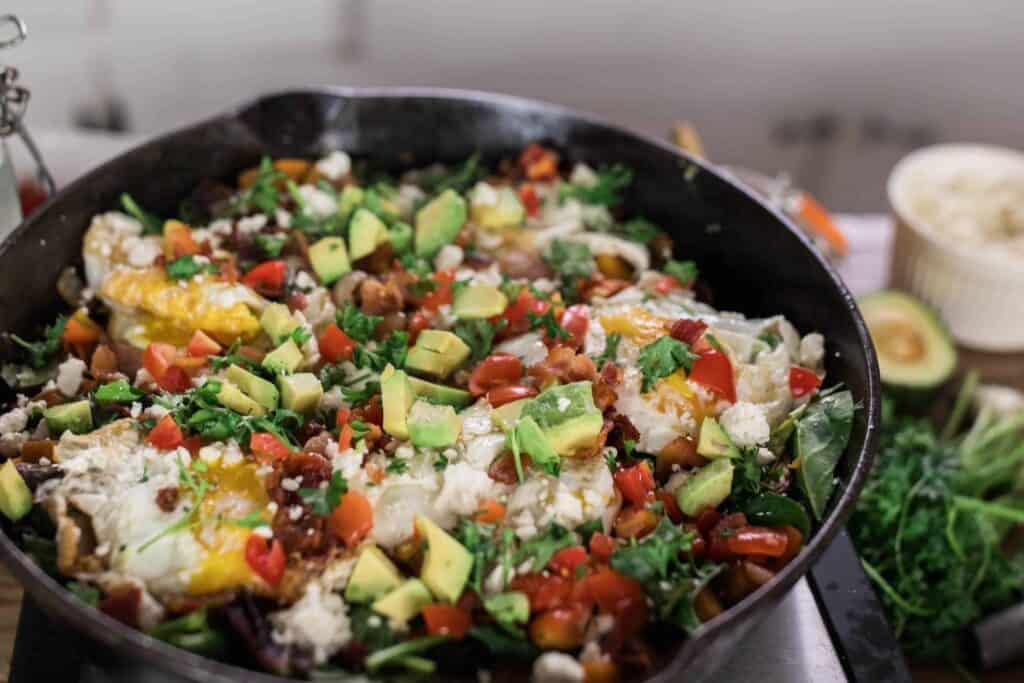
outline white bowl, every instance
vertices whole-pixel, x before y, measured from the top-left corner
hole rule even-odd
[[[987,171],[1002,170],[1024,178],[1024,154],[1007,148],[969,144],[945,144],[914,151],[898,163],[890,174],[887,185],[888,198],[894,213],[896,226],[892,266],[893,285],[916,295],[938,309],[955,339],[963,345],[981,350],[1002,352],[1024,350],[1024,255],[1012,253],[1009,248],[1002,249],[996,244],[977,244],[951,235],[915,210],[912,198],[918,188],[945,173],[983,168]]]

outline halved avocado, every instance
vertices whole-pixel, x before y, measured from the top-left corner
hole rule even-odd
[[[954,373],[957,362],[957,353],[947,330],[936,311],[923,302],[906,293],[889,290],[883,290],[860,298],[858,302],[874,343],[883,383],[910,396],[928,395],[947,381]]]

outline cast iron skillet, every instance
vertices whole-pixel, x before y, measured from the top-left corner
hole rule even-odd
[[[695,259],[712,288],[716,307],[753,315],[784,314],[802,331],[818,330],[826,336],[828,381],[845,383],[860,403],[848,448],[837,470],[839,483],[826,518],[804,551],[770,582],[660,657],[653,681],[700,680],[731,656],[751,656],[742,650],[744,637],[802,576],[841,527],[868,472],[876,445],[880,406],[878,368],[866,328],[845,285],[800,232],[741,185],[668,145],[560,107],[502,95],[433,89],[359,89],[339,88],[278,93],[263,97],[239,109],[158,138],[108,162],[67,187],[0,245],[0,330],[34,332],[59,309],[55,280],[64,264],[80,262],[81,237],[93,214],[118,207],[118,195],[126,191],[161,215],[175,215],[178,203],[203,178],[232,178],[239,170],[256,164],[261,155],[314,156],[336,147],[396,168],[436,161],[458,162],[478,150],[488,159],[510,154],[539,139],[557,146],[568,162],[625,163],[636,172],[626,203],[628,211],[641,213],[672,233],[677,255]],[[81,635],[88,657],[113,680],[280,683],[282,679],[196,656],[152,639],[80,603],[22,554],[5,534],[0,534],[0,557],[48,616]]]

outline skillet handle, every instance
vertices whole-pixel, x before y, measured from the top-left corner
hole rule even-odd
[[[852,542],[845,529],[841,529],[808,574],[809,583],[815,596],[841,662],[851,683],[911,683],[911,678],[898,643],[887,621],[882,607],[868,578],[864,573]]]

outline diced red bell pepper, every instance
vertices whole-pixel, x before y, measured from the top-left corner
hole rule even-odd
[[[324,330],[318,339],[318,345],[320,353],[325,360],[332,363],[336,363],[351,359],[352,355],[357,343],[335,324],[331,323]]]
[[[261,263],[246,273],[241,279],[242,283],[254,289],[272,291],[281,290],[284,286],[287,270],[286,262],[282,260],[272,260]]]
[[[258,457],[262,457],[274,460],[280,459],[286,457],[292,453],[292,450],[275,435],[268,432],[256,432],[251,435],[249,446],[251,451]]]
[[[789,384],[792,396],[796,398],[812,393],[819,388],[821,384],[821,380],[816,373],[806,368],[799,366],[791,366],[789,373]]]
[[[339,451],[343,452],[351,447],[354,435],[354,431],[350,424],[344,424],[341,428],[338,439]]]
[[[665,513],[673,523],[678,524],[682,522],[684,517],[676,499],[673,495],[663,490],[656,491],[656,497],[663,505]]]
[[[500,333],[506,337],[524,333],[530,329],[529,313],[538,316],[544,315],[551,306],[550,302],[536,297],[531,293],[528,287],[523,287],[519,292],[516,299],[507,307],[500,317],[507,322]]]
[[[83,345],[95,343],[99,340],[102,332],[100,326],[87,317],[81,318],[74,316],[67,320],[62,336],[63,341],[73,345],[79,344]]]
[[[582,606],[574,605],[567,607],[560,607],[544,612],[533,619],[529,626],[529,633],[531,641],[543,650],[556,650],[569,651],[577,648],[582,644],[585,633],[586,621],[586,614]]]
[[[422,610],[422,615],[426,624],[428,634],[446,636],[456,639],[463,639],[468,632],[472,624],[471,614],[456,606],[443,603],[434,603],[425,606]]]
[[[474,368],[469,378],[469,389],[474,396],[479,396],[486,393],[491,389],[505,385],[518,383],[521,379],[523,370],[521,361],[518,357],[508,354],[496,353],[487,357]]]
[[[155,447],[164,450],[169,450],[174,449],[183,444],[184,440],[183,434],[179,426],[171,415],[165,415],[154,427],[147,436],[147,441]]]
[[[200,246],[193,238],[189,226],[177,221],[168,221],[164,223],[163,234],[163,244],[164,256],[167,261],[172,261],[184,256],[198,254],[201,250]]]
[[[523,150],[519,159],[519,164],[527,178],[534,181],[545,181],[554,179],[558,173],[558,156],[554,151],[532,142]]]
[[[166,370],[162,377],[157,380],[158,385],[163,389],[171,393],[181,393],[186,391],[192,387],[191,380],[187,370],[183,367],[177,364],[177,359],[174,364]]]
[[[204,357],[212,355],[217,355],[221,352],[222,348],[218,343],[201,330],[196,330],[193,334],[186,348],[188,355],[195,357]]]
[[[614,475],[615,484],[626,501],[641,507],[648,499],[655,486],[655,481],[647,461],[641,461],[635,465],[620,469]]]
[[[660,294],[666,294],[675,289],[680,289],[681,285],[677,279],[670,275],[662,275],[655,281],[654,290]]]
[[[420,302],[420,306],[427,311],[436,311],[443,305],[452,304],[452,291],[451,284],[454,280],[454,271],[450,269],[436,272],[431,276],[434,283],[434,288],[423,296]]]
[[[713,347],[701,351],[699,357],[695,360],[689,373],[688,378],[702,385],[720,397],[732,403],[736,401],[735,383],[732,366],[727,356]]]
[[[286,559],[283,547],[280,541],[275,538],[271,541],[253,532],[248,538],[245,550],[245,559],[250,568],[259,576],[270,585],[275,586],[279,584],[284,574]]]

